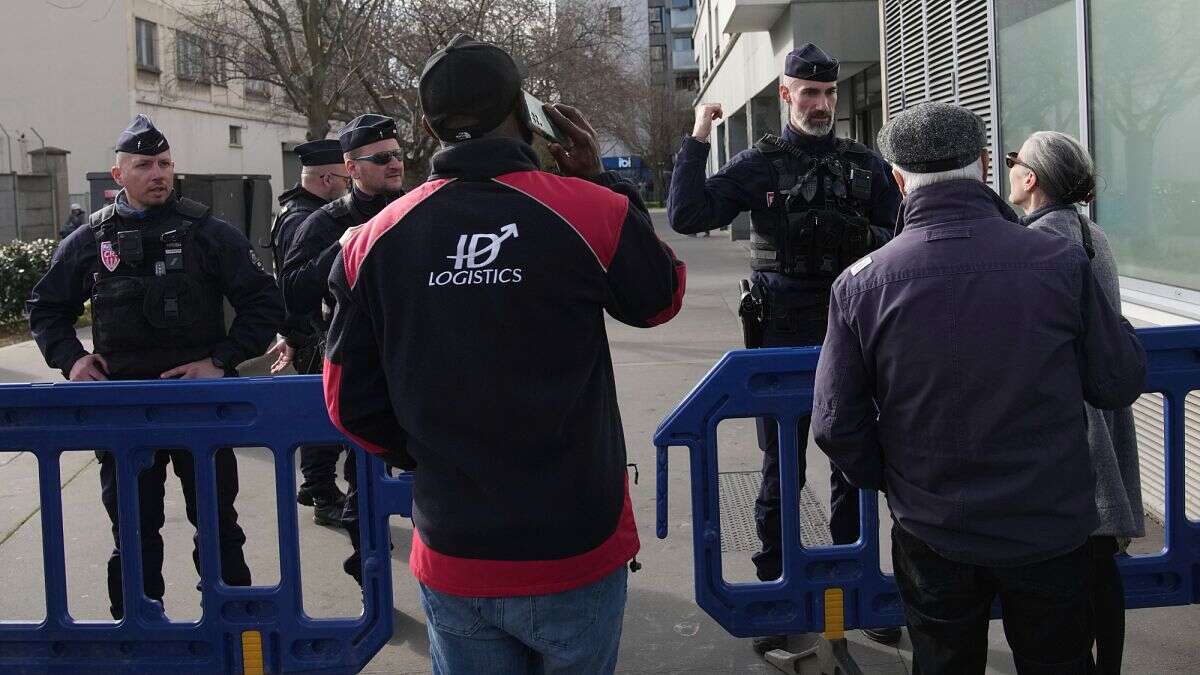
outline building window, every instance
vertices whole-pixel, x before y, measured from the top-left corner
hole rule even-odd
[[[246,76],[244,88],[244,95],[251,98],[270,99],[270,84],[267,78],[270,76],[271,70],[269,64],[262,54],[254,51],[247,51],[244,56]]]
[[[693,50],[693,39],[689,36],[678,36],[673,39],[674,51],[677,52],[689,52]]]
[[[650,61],[652,70],[659,72],[666,70],[666,45],[652,45],[650,48]]]
[[[616,33],[621,31],[623,19],[622,16],[622,7],[612,6],[607,11],[610,31]]]
[[[228,127],[229,131],[229,147],[242,147],[242,126],[231,125]]]
[[[1023,2],[997,3],[996,11],[999,69],[1000,129],[1003,152],[1016,151],[1030,134],[1039,130],[1055,130],[1079,136],[1079,118],[1078,61],[1076,39],[1075,0],[1027,0]],[[1008,195],[1008,171],[1000,171],[1002,194]],[[952,73],[946,72],[943,77],[952,79]]]
[[[1089,3],[1092,143],[1100,178],[1097,192],[1096,215],[1111,244],[1122,275],[1187,289],[1200,290],[1200,228],[1196,224],[1196,196],[1200,189],[1200,132],[1195,123],[1200,117],[1200,42],[1186,38],[1200,22],[1200,4],[1192,0],[1150,0],[1133,4],[1124,0],[1093,0]],[[1129,69],[1128,45],[1137,45],[1137,67]]]
[[[688,91],[695,92],[699,90],[699,77],[692,75],[694,76],[680,76],[675,78],[675,86],[677,91]]]
[[[206,62],[208,69],[208,79],[211,83],[223,86],[227,84],[228,74],[227,76],[228,66],[227,49],[225,45],[217,42],[209,42],[207,45],[209,50]]]
[[[180,79],[204,82],[206,74],[204,41],[197,36],[182,31],[178,31],[176,35],[176,76]]]
[[[663,6],[649,8],[649,34],[660,34],[664,33],[663,24]]]
[[[138,69],[159,72],[157,53],[157,24],[141,19],[135,19],[136,61]]]

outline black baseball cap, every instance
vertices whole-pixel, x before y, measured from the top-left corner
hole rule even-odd
[[[419,81],[419,93],[422,111],[436,134],[443,142],[456,142],[477,138],[499,126],[517,106],[521,90],[522,71],[511,56],[499,46],[478,41],[464,34],[458,34],[442,49],[432,55],[426,62]],[[466,126],[448,124],[451,118],[460,116],[474,121]]]

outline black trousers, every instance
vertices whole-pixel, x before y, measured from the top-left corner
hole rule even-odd
[[[164,549],[160,531],[165,521],[164,506],[166,467],[170,463],[183,488],[186,517],[194,527],[197,522],[197,507],[194,460],[188,451],[160,450],[155,452],[153,465],[139,475],[139,510],[144,592],[149,598],[162,601],[165,588],[162,572]],[[238,524],[234,502],[239,489],[236,459],[231,448],[224,448],[215,452],[215,474],[217,493],[221,572],[224,583],[233,586],[249,586],[252,579],[243,554],[245,534]],[[110,452],[99,452],[102,502],[112,524],[114,548],[108,562],[107,579],[111,613],[115,620],[123,617],[122,575],[117,494],[118,484],[116,464]],[[193,561],[199,573],[199,535],[194,536]]]
[[[1125,625],[1125,603],[1123,583],[1115,557],[1119,549],[1116,538],[1108,536],[1090,538],[1090,583],[1089,596],[1091,612],[1092,635],[1096,652],[1096,672],[1105,675],[1119,675],[1122,666]]]
[[[1004,630],[1020,675],[1082,675],[1092,671],[1089,594],[1089,544],[1085,544],[1071,552],[1042,562],[1014,567],[991,567],[959,563],[945,558],[898,525],[892,525],[892,545],[895,576],[903,602],[913,650],[914,675],[969,675],[985,673],[988,649],[987,635],[992,603],[998,595],[1001,604]]]
[[[336,493],[336,466],[339,454],[348,449],[340,445],[314,445],[300,447],[300,468],[303,480],[300,488],[320,497]],[[321,374],[323,365],[323,353],[320,342],[296,351],[294,365],[298,373],[306,375],[313,374]]]
[[[763,452],[762,469],[762,481],[755,505],[755,525],[762,549],[752,557],[758,578],[766,582],[779,578],[782,572],[782,554],[781,505],[778,428],[773,421],[760,419],[757,423],[759,445]],[[831,505],[830,530],[834,544],[852,544],[859,538],[859,490],[851,485],[842,472],[831,463]],[[825,328],[825,317],[819,315],[823,307],[814,307],[808,315],[770,323],[764,331],[763,347],[811,346],[823,343]],[[806,454],[811,416],[805,416],[799,419],[797,431],[798,447],[798,488],[802,488],[806,481]]]

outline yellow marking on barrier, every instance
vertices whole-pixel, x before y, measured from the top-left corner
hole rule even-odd
[[[824,593],[825,627],[823,635],[826,640],[832,640],[843,639],[845,623],[844,612],[844,597],[842,588],[827,588]]]
[[[244,631],[241,635],[242,641],[243,675],[265,675],[263,655],[262,638],[260,631]]]

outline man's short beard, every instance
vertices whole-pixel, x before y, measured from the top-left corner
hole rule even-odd
[[[795,125],[799,131],[807,135],[817,137],[823,137],[830,133],[833,127],[834,122],[832,118],[822,123],[814,124],[809,122],[803,118],[797,119]]]

